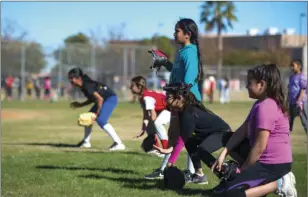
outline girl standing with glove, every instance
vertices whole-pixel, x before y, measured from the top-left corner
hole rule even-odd
[[[174,83],[178,82],[181,83],[192,84],[191,91],[195,96],[197,100],[201,101],[201,93],[199,89],[199,84],[202,80],[203,76],[202,64],[200,52],[199,48],[198,35],[198,28],[196,24],[192,19],[185,18],[180,20],[176,23],[175,28],[174,36],[175,40],[181,47],[177,53],[175,59],[174,63],[169,62],[164,54],[160,52],[153,56],[154,61],[152,67],[157,68],[164,66],[166,67],[168,71],[171,71],[170,79],[169,83]],[[169,147],[174,147],[172,153],[166,155],[165,158],[169,158],[167,166],[170,167],[174,165],[181,151],[184,147],[184,143],[180,135],[179,121],[179,117],[177,111],[171,111],[171,118],[170,125],[168,133],[169,137]],[[188,169],[184,171],[187,182],[192,182],[191,175],[193,175],[195,172],[192,161],[187,153],[187,167]],[[151,178],[159,176],[162,177],[163,171],[163,164],[160,169],[154,170],[154,172],[145,178]],[[208,183],[205,175],[198,179],[194,179],[194,183],[198,183],[203,184]]]
[[[109,147],[110,151],[122,150],[126,149],[124,145],[117,134],[112,126],[108,121],[110,117],[118,102],[117,96],[111,89],[104,85],[96,81],[91,80],[88,76],[84,74],[80,68],[72,68],[68,73],[68,77],[71,84],[81,89],[87,99],[86,101],[81,103],[77,102],[72,102],[71,105],[72,108],[77,108],[85,106],[94,103],[94,104],[90,111],[96,114],[96,120],[100,127],[105,130],[107,134],[111,137],[114,143]],[[77,145],[82,147],[91,148],[90,140],[90,136],[92,131],[92,126],[88,126],[90,127],[85,127],[84,134],[85,132],[84,139]]]

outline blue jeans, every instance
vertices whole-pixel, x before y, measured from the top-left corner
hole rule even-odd
[[[103,104],[96,121],[97,121],[98,125],[103,129],[104,125],[108,123],[108,119],[109,119],[111,115],[118,103],[118,99],[117,96],[111,96],[104,100]],[[97,104],[95,104],[90,110],[90,112],[92,112],[96,113],[97,109]]]

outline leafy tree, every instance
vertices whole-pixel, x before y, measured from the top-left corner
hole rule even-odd
[[[217,36],[218,54],[217,69],[218,77],[222,76],[221,75],[222,65],[223,61],[222,57],[223,45],[222,32],[227,30],[228,27],[233,28],[233,24],[232,23],[237,21],[237,17],[235,15],[235,6],[233,2],[219,1],[207,1],[201,6],[202,10],[200,15],[200,19],[201,23],[205,23],[205,31],[211,31],[215,29],[217,29]]]

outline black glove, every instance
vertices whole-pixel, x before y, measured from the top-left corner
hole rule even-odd
[[[150,50],[152,51],[147,51],[152,54],[153,60],[152,64],[150,68],[152,69],[155,68],[160,69],[161,66],[165,66],[167,64],[168,60],[168,59],[167,55],[162,52],[159,50]]]

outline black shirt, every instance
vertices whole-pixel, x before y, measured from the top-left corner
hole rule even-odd
[[[223,120],[218,116],[209,112],[207,112],[195,106],[190,106],[192,107],[186,107],[183,111],[179,113],[181,135],[185,142],[188,138],[195,136],[193,137],[198,137],[202,138],[212,134],[216,132],[226,132],[231,130],[229,125]]]
[[[81,90],[87,98],[89,100],[93,102],[96,102],[96,99],[94,95],[93,94],[94,92],[98,92],[102,97],[104,99],[106,99],[111,96],[116,96],[116,95],[110,88],[105,85],[98,82],[94,81],[90,79],[85,79],[87,80],[83,80],[83,84],[81,88]]]

